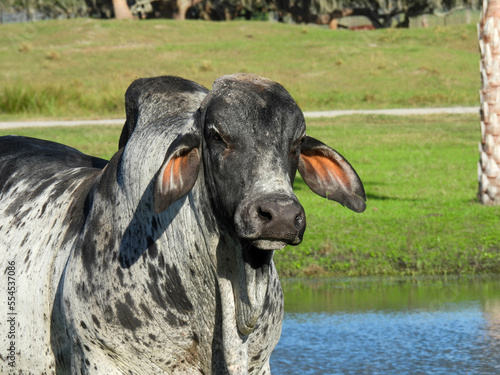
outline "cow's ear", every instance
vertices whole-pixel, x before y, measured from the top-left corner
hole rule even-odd
[[[200,141],[198,137],[192,134],[188,134],[179,137],[173,143],[167,152],[164,162],[157,174],[154,186],[154,208],[157,213],[163,212],[167,208],[174,202],[186,195],[193,187],[196,182],[199,170],[200,162],[200,151],[199,147]]]
[[[310,189],[317,194],[328,199],[336,201],[352,210],[356,212],[361,212],[365,210],[366,206],[366,195],[361,181],[357,174],[350,164],[337,152],[316,139],[306,136],[302,142],[298,169],[302,177]]]

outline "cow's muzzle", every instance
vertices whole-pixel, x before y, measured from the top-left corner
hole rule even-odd
[[[300,204],[295,197],[281,196],[266,196],[253,199],[249,199],[242,203],[238,208],[235,215],[235,222],[238,235],[243,239],[247,241],[255,248],[262,250],[277,250],[282,248],[288,244],[293,245],[298,245],[302,240],[306,225],[304,209]]]

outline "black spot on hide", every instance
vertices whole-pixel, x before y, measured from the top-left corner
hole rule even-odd
[[[156,259],[158,255],[158,248],[153,238],[152,237],[148,237],[147,239],[147,243],[149,255],[152,259]]]
[[[121,325],[125,328],[134,331],[142,326],[142,322],[138,319],[136,317],[130,307],[126,304],[121,302],[116,302],[115,306],[117,313],[117,317]]]
[[[25,216],[29,213],[30,213],[30,209],[29,208],[22,211],[18,211],[14,216],[14,222],[22,222]]]
[[[153,319],[153,315],[147,306],[141,303],[140,306],[141,310],[142,309],[145,314],[146,319],[150,320]]]
[[[81,254],[84,268],[86,271],[89,278],[92,278],[93,273],[95,266],[96,257],[95,240],[92,233],[87,233],[84,237],[81,248]]]
[[[151,263],[149,263],[148,272],[149,277],[152,282],[156,285],[158,284],[158,273],[156,267]]]
[[[266,295],[263,306],[263,312],[264,312],[270,311],[272,314],[273,310],[272,305],[271,306],[270,299],[270,293],[266,293]]]
[[[154,217],[153,216],[151,225],[154,232],[156,232],[158,228],[158,225],[156,217]]]
[[[23,247],[31,235],[31,234],[32,233],[28,232],[23,239],[23,240],[20,245],[20,247]]]
[[[48,202],[45,202],[44,205],[43,204],[39,217],[40,215],[40,217],[44,215]]]
[[[131,295],[128,291],[126,294],[125,292],[125,298],[126,302],[130,307],[135,309],[135,305]]]
[[[192,312],[194,308],[192,304],[187,295],[187,293],[177,269],[175,265],[171,266],[167,265],[166,268],[166,275],[167,279],[165,283],[166,290],[169,302],[169,305],[174,306],[179,312],[183,313],[188,312]]]
[[[119,267],[118,267],[116,272],[119,279],[120,283],[123,288],[124,285],[124,275],[122,269]]]
[[[78,284],[77,285],[77,295],[83,300],[88,301],[89,291],[86,285],[85,286],[85,282],[83,282]]]
[[[127,258],[128,259],[122,259],[120,262],[124,268],[130,268],[131,264],[132,265],[131,261]]]
[[[165,321],[172,327],[180,326],[182,325],[181,323],[174,314],[170,311],[168,311],[166,316],[165,317]]]
[[[28,250],[27,254],[25,258],[24,263],[27,263],[29,260],[31,254],[31,250]],[[28,235],[26,235],[22,243],[21,242],[21,247],[22,247],[27,239]]]
[[[96,327],[99,329],[101,328],[100,322],[97,317],[93,314],[92,315],[92,319]]]
[[[158,260],[158,264],[160,268],[160,269],[164,269],[165,267],[165,261],[164,257],[162,253],[160,253],[159,256]]]
[[[159,305],[162,309],[166,309],[167,306],[164,299],[159,287],[158,280],[158,275],[155,268],[150,264],[149,267],[149,272],[150,282],[148,282],[148,288],[150,292],[152,298],[155,303]]]
[[[112,322],[113,313],[114,315],[113,309],[110,305],[106,305],[104,311],[104,316],[107,324]]]
[[[83,329],[87,329],[87,326],[85,322],[83,321],[82,320],[80,324]]]
[[[48,178],[46,179],[41,179],[39,185],[34,189],[33,189],[29,197],[29,199],[35,199],[42,194],[43,194],[44,191],[48,189],[54,184],[55,180],[54,178]]]
[[[187,293],[179,274],[176,266],[166,266],[166,276],[163,277],[161,272],[159,272],[153,264],[149,264],[149,274],[150,281],[148,284],[148,288],[151,294],[153,301],[159,305],[162,309],[173,308],[177,310],[180,314],[184,314],[192,312],[194,308],[187,295]],[[177,321],[169,318],[169,323],[173,325],[180,325]]]

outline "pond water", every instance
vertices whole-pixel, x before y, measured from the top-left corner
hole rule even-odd
[[[285,296],[285,317],[281,338],[271,358],[272,375],[380,374],[386,375],[453,374],[500,375],[500,277],[479,277],[457,278],[443,278],[383,279],[370,278],[335,280],[284,280],[283,285]]]

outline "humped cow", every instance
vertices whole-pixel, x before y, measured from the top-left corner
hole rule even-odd
[[[280,336],[283,313],[283,296],[273,260],[273,251],[301,242],[306,224],[304,211],[291,189],[297,169],[312,191],[358,212],[365,210],[365,191],[355,171],[339,153],[307,135],[303,114],[286,89],[273,81],[250,74],[237,74],[218,78],[210,91],[193,82],[172,76],[138,79],[126,91],[126,122],[119,141],[119,149],[109,162],[57,143],[18,136],[0,137],[0,262],[5,284],[8,273],[16,287],[13,305],[2,299],[1,371],[26,374],[270,374],[269,358]],[[7,313],[15,313],[14,339],[7,339]]]

